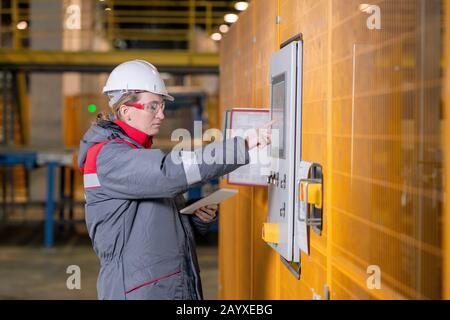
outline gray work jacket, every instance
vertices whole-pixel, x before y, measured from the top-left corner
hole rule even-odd
[[[138,134],[122,123],[115,121],[103,121],[93,125],[84,136],[80,143],[79,164],[84,176],[84,186],[86,202],[85,215],[87,226],[94,249],[100,260],[100,271],[97,283],[98,299],[203,299],[202,291],[193,233],[194,228],[201,233],[207,232],[212,223],[205,223],[196,216],[179,214],[185,200],[182,195],[190,188],[231,172],[241,166],[249,163],[248,147],[240,137],[212,143],[191,153],[176,151],[165,154],[161,150],[148,148],[148,144],[141,143],[142,133]],[[208,164],[200,160],[206,154],[224,160],[219,163]]]

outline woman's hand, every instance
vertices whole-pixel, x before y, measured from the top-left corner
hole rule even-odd
[[[277,120],[276,121],[275,119],[268,122],[259,128],[257,128],[255,132],[251,134],[245,139],[248,146],[250,150],[256,147],[264,148],[266,146],[271,144],[271,140],[272,134],[271,136],[270,128]]]
[[[211,222],[216,217],[216,213],[218,209],[218,205],[216,204],[212,205],[208,205],[204,207],[198,209],[193,213],[198,217],[203,221],[206,222]]]

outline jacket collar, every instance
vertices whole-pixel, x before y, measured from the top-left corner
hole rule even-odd
[[[141,145],[143,147],[147,149],[150,149],[153,143],[153,141],[152,137],[141,131],[131,126],[120,120],[115,120],[114,123],[121,127],[124,132],[131,138]]]

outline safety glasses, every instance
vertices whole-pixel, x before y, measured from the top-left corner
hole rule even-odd
[[[144,110],[151,113],[156,114],[161,110],[162,111],[164,111],[165,107],[165,102],[163,101],[161,102],[154,101],[144,104],[139,103],[129,104],[124,104],[127,106],[133,107],[142,110]]]

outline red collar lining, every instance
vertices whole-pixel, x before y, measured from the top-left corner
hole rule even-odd
[[[141,131],[131,126],[120,120],[115,120],[114,123],[121,127],[125,132],[128,136],[137,142],[142,146],[147,149],[150,149],[153,143],[152,137]]]

